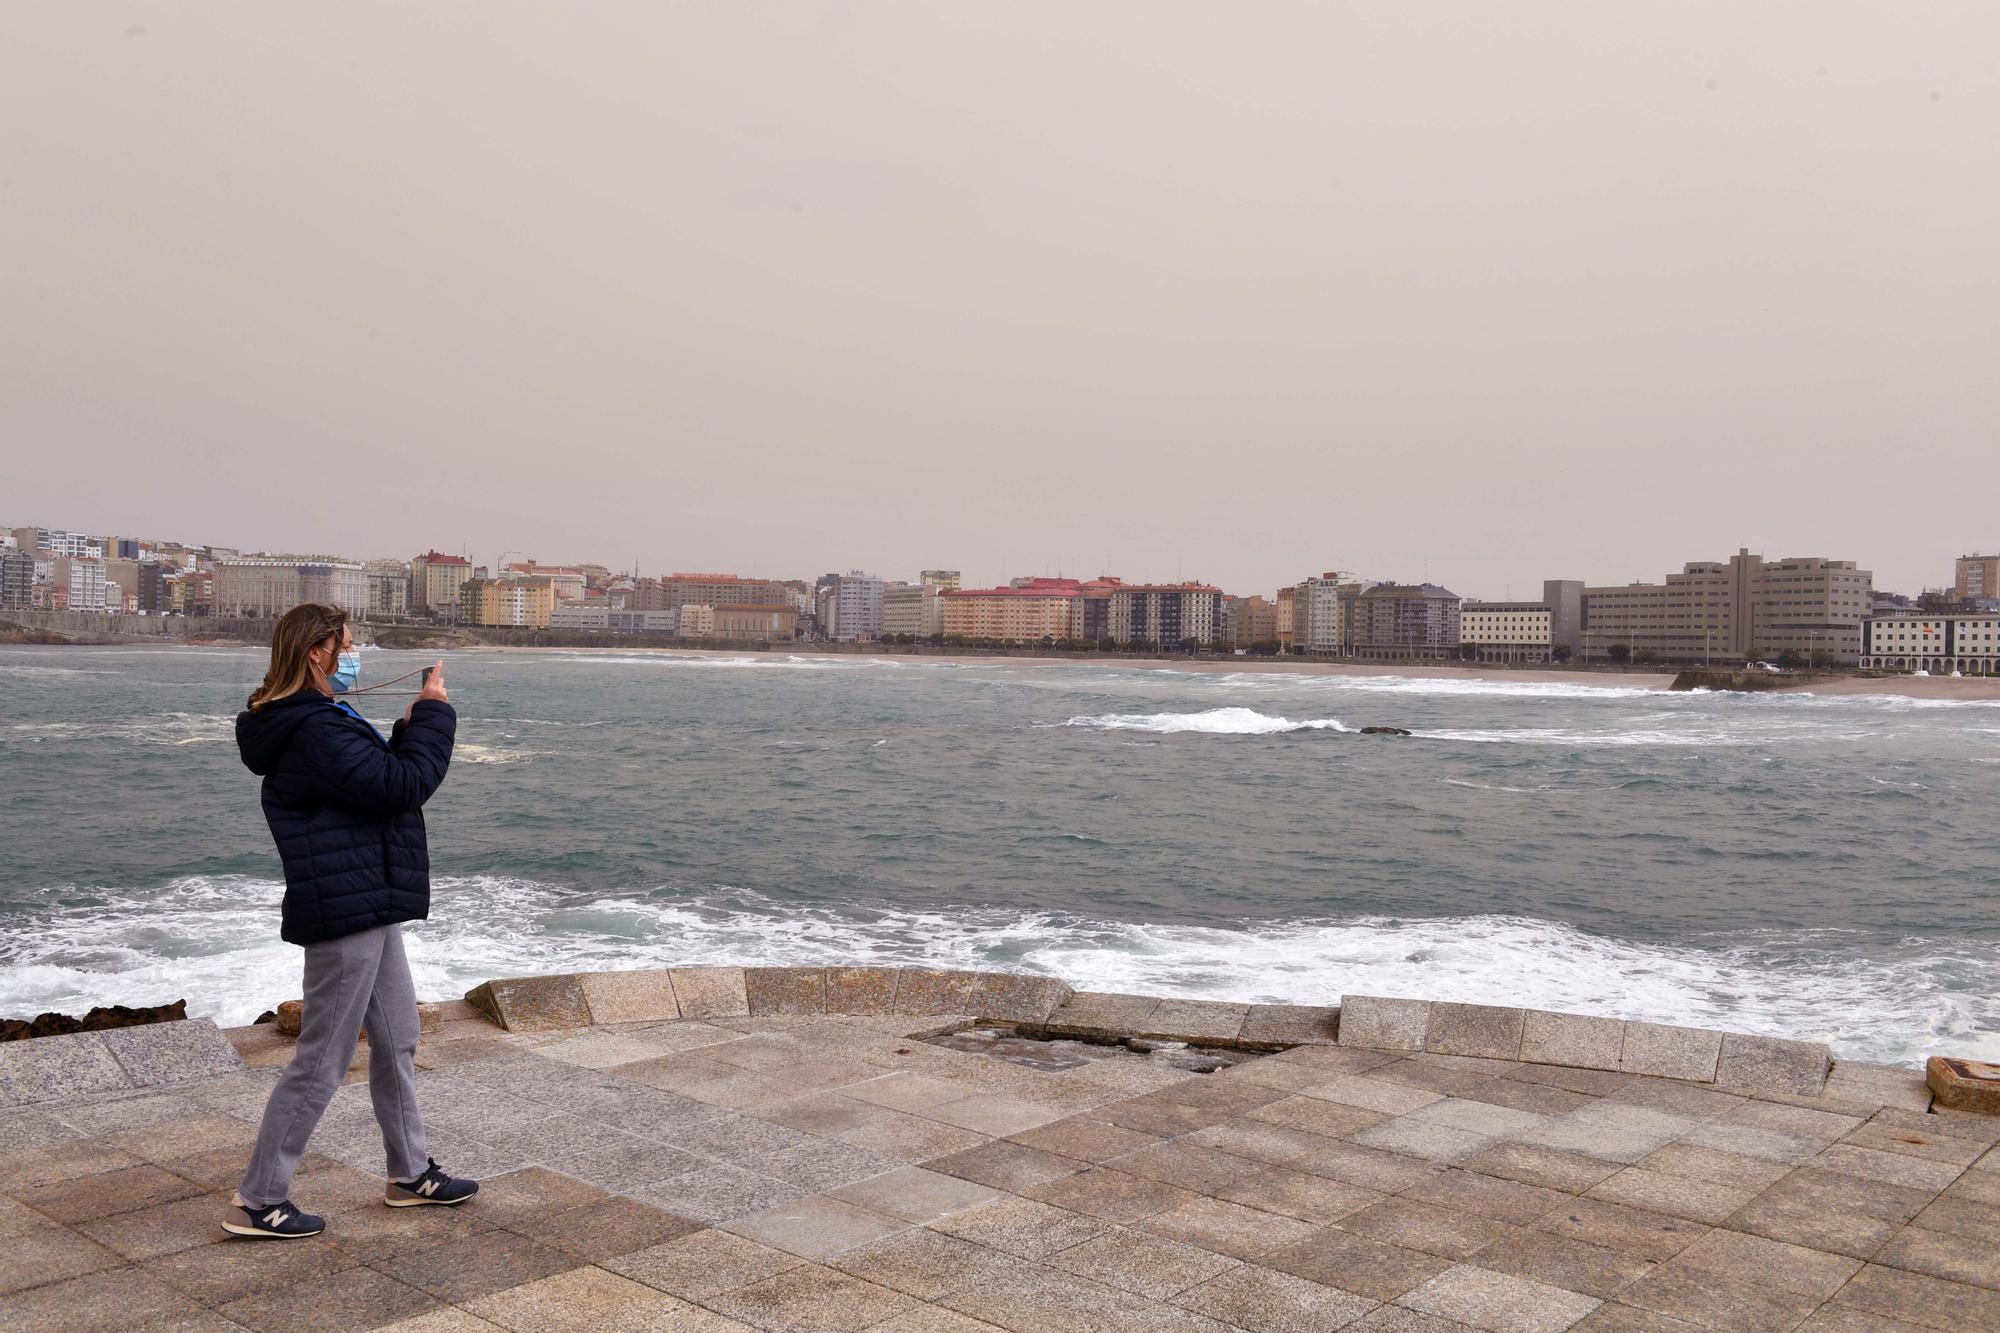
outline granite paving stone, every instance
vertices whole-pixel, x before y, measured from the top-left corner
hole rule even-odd
[[[690,1301],[697,1301],[766,1279],[806,1263],[798,1256],[722,1230],[701,1230],[670,1242],[602,1261],[602,1268]]]
[[[852,1276],[926,1301],[1008,1266],[1013,1261],[1001,1252],[926,1228],[912,1228],[863,1244],[827,1261],[829,1265]]]
[[[202,1188],[153,1164],[140,1164],[21,1190],[10,1190],[12,1196],[58,1223],[75,1224],[172,1201],[189,1198],[203,1193]]]
[[[1751,1104],[1745,1096],[1706,1085],[1659,1077],[1635,1077],[1629,1083],[1604,1097],[1605,1102],[1612,1105],[1645,1107],[1696,1122],[1716,1120]]]
[[[1177,1294],[1174,1303],[1249,1333],[1315,1333],[1344,1328],[1376,1308],[1377,1302],[1321,1283],[1251,1265],[1233,1265],[1224,1272]]]
[[[185,1292],[140,1268],[123,1268],[70,1277],[0,1298],[0,1327],[25,1333],[30,1330],[92,1330],[112,1326],[108,1313],[116,1311],[115,1326],[122,1329],[198,1327],[203,1308]]]
[[[580,1204],[602,1200],[607,1194],[596,1187],[544,1167],[527,1167],[482,1180],[477,1202],[479,1216],[490,1224],[505,1227],[515,1220],[538,1213],[560,1211]]]
[[[1774,1184],[1729,1219],[1731,1227],[1773,1239],[1860,1258],[1870,1258],[1905,1223],[1916,1216],[1931,1199],[1928,1192],[1801,1167]]]
[[[1352,1141],[1357,1145],[1424,1159],[1438,1163],[1455,1163],[1475,1155],[1495,1143],[1495,1137],[1412,1116],[1391,1120],[1354,1135]]]
[[[893,1317],[886,1321],[872,1326],[869,1333],[990,1333],[995,1326],[936,1306],[924,1305]]]
[[[1630,1205],[1634,1207],[1711,1224],[1720,1223],[1757,1196],[1758,1186],[1739,1187],[1635,1166],[1626,1169],[1592,1187],[1587,1197]]]
[[[1194,1197],[1141,1219],[1136,1225],[1145,1231],[1237,1259],[1249,1260],[1308,1237],[1317,1229],[1312,1223],[1217,1198]]]
[[[1553,1148],[1517,1142],[1503,1142],[1490,1145],[1462,1162],[1467,1170],[1572,1194],[1581,1194],[1621,1169],[1618,1163]]]
[[[1024,974],[984,972],[977,974],[968,1002],[968,1009],[983,1019],[1033,1024],[1043,1022],[1075,993],[1067,984],[1053,977]]]
[[[1723,1036],[1713,1078],[1718,1086],[1748,1088],[1760,1091],[1815,1095],[1823,1091],[1831,1062],[1826,1043],[1730,1033]]]
[[[827,969],[813,967],[750,967],[743,970],[747,1006],[751,1015],[820,1015],[827,1011]]]
[[[1236,1260],[1208,1250],[1145,1232],[1118,1227],[1104,1235],[1054,1254],[1049,1261],[1059,1268],[1092,1279],[1113,1288],[1156,1299],[1166,1299],[1238,1265]]]
[[[466,1310],[504,1328],[534,1333],[544,1330],[593,1333],[597,1330],[630,1330],[689,1327],[684,1317],[692,1313],[692,1307],[675,1297],[596,1267],[579,1267],[467,1302]]]
[[[1547,1117],[1473,1099],[1449,1097],[1419,1107],[1411,1113],[1413,1118],[1492,1138],[1510,1138],[1524,1134],[1547,1122]]]
[[[185,1198],[99,1218],[78,1224],[75,1229],[126,1259],[141,1261],[197,1246],[221,1242],[226,1236],[219,1225],[228,1205],[228,1190]]]
[[[734,967],[670,968],[671,985],[680,1014],[685,1018],[708,1020],[750,1016],[743,969]]]
[[[1760,1190],[1782,1179],[1792,1168],[1783,1163],[1731,1153],[1692,1144],[1675,1142],[1667,1144],[1642,1159],[1636,1164],[1649,1170],[1717,1184]]]
[[[384,1248],[367,1257],[371,1268],[448,1303],[461,1304],[476,1298],[577,1267],[577,1261],[565,1252],[511,1232],[490,1230],[445,1243],[416,1249]]]
[[[1796,1328],[1823,1301],[1818,1297],[1803,1295],[1767,1284],[1666,1265],[1618,1292],[1618,1301],[1682,1320],[1698,1327],[1755,1333],[1783,1333]]]
[[[1378,1112],[1333,1103],[1309,1096],[1294,1095],[1247,1109],[1245,1115],[1274,1124],[1332,1138],[1341,1138],[1384,1123],[1390,1117]]]
[[[199,1018],[109,1030],[96,1034],[135,1087],[188,1083],[205,1077],[238,1071],[245,1067],[243,1059],[211,1019]]]
[[[1985,1238],[1951,1234],[1911,1225],[1900,1230],[1872,1256],[1876,1264],[1990,1289],[2000,1289],[2000,1247]]]
[[[1463,1259],[1514,1232],[1509,1224],[1455,1209],[1437,1206],[1409,1198],[1392,1198],[1343,1218],[1336,1225],[1343,1230],[1393,1244],[1454,1259]]]
[[[1014,1134],[1063,1117],[1062,1111],[1047,1104],[1005,1095],[976,1094],[956,1100],[933,1104],[914,1113],[965,1129],[997,1136]]]
[[[921,1223],[983,1204],[1001,1197],[995,1189],[946,1174],[911,1165],[831,1192],[833,1198],[912,1223]]]
[[[21,1153],[86,1136],[56,1116],[44,1110],[29,1108],[15,1108],[10,1110],[0,1110],[0,1167],[4,1167]],[[201,1105],[201,1089],[191,1094]]]
[[[1373,1050],[1347,1046],[1304,1046],[1286,1050],[1225,1072],[1224,1076],[1241,1073],[1246,1070],[1288,1064],[1295,1064],[1311,1069],[1337,1073],[1361,1074],[1376,1068],[1400,1062],[1404,1057],[1400,1051]]]
[[[611,1198],[562,1210],[533,1213],[515,1220],[507,1229],[564,1252],[585,1263],[594,1263],[662,1244],[700,1229],[699,1223],[631,1198]]]
[[[1816,1154],[1808,1164],[1814,1168],[1916,1189],[1941,1192],[1968,1173],[1962,1168],[1949,1162],[1939,1162],[1837,1142]]]
[[[1644,1107],[1603,1101],[1534,1127],[1518,1135],[1521,1142],[1602,1159],[1631,1164],[1695,1130],[1699,1122]]]
[[[1979,1239],[2000,1249],[2000,1206],[1976,1202],[1961,1196],[1946,1196],[1932,1203],[1912,1219],[1912,1225],[1972,1239]]]
[[[1665,1265],[1673,1270],[1692,1269],[1772,1286],[1825,1300],[1843,1287],[1862,1266],[1860,1261],[1719,1227],[1700,1236]]]
[[[1332,1078],[1298,1089],[1307,1096],[1390,1115],[1401,1116],[1443,1099],[1443,1094],[1403,1084],[1371,1079],[1361,1075],[1337,1075]]]
[[[1424,1049],[1432,1053],[1514,1060],[1521,1056],[1526,1013],[1523,1009],[1498,1006],[1437,1002],[1432,1005],[1425,1036]]]
[[[1137,1032],[1153,1009],[1160,1003],[1159,997],[1115,993],[1078,991],[1051,1013],[1045,1025],[1048,1031],[1056,1033],[1112,1033],[1121,1035]]]
[[[645,1031],[610,1031],[586,1029],[583,1034],[536,1048],[541,1058],[595,1070],[604,1070],[656,1059],[670,1053],[670,1049],[655,1041]]]
[[[1279,1166],[1264,1166],[1254,1175],[1233,1182],[1213,1192],[1215,1198],[1314,1223],[1330,1223],[1379,1202],[1385,1197],[1382,1193],[1334,1179]]]
[[[6,1238],[7,1263],[0,1266],[0,1296],[32,1287],[124,1265],[121,1256],[75,1231],[49,1223],[20,1228]]]
[[[1398,1298],[1396,1304],[1492,1333],[1562,1333],[1598,1307],[1596,1298],[1470,1264],[1458,1264]]]
[[[1525,1015],[1518,1056],[1524,1061],[1606,1071],[1619,1070],[1625,1026],[1617,1019],[1529,1009]]]
[[[1039,1184],[1077,1173],[1086,1165],[1077,1159],[1061,1156],[1019,1143],[996,1139],[978,1147],[949,1154],[923,1163],[929,1169],[981,1184],[1018,1193]]]
[[[1657,1261],[1668,1260],[1709,1229],[1705,1224],[1618,1204],[1588,1199],[1573,1199],[1534,1222],[1533,1228]]]
[[[1916,1272],[1872,1263],[1863,1267],[1831,1300],[1830,1306],[1855,1309],[1898,1319],[1926,1328],[1955,1330],[2000,1328],[2000,1291],[1929,1276]]]
[[[1087,1163],[1099,1163],[1163,1141],[1157,1136],[1142,1133],[1083,1116],[1072,1116],[1032,1128],[1009,1136],[1013,1142]]]
[[[601,1129],[582,1143],[572,1142],[537,1153],[542,1163],[615,1192],[635,1190],[695,1171],[707,1164],[698,1156],[662,1143],[613,1130]],[[508,1142],[529,1152],[533,1133]]]
[[[1608,1298],[1658,1266],[1656,1261],[1572,1238],[1533,1230],[1519,1230],[1478,1251],[1475,1262],[1482,1267],[1600,1298]]]
[[[238,1324],[265,1333],[288,1333],[301,1329],[362,1329],[379,1327],[436,1308],[439,1300],[417,1287],[371,1268],[357,1267],[244,1297],[221,1306],[218,1313]]]
[[[932,1229],[1024,1259],[1039,1259],[1060,1250],[1086,1241],[1109,1230],[1108,1224],[1094,1217],[1022,1197],[1007,1196],[987,1205],[943,1218],[929,1224]]]
[[[1239,1038],[1243,1043],[1253,1046],[1310,1043],[1331,1043],[1337,1041],[1339,1010],[1333,1006],[1254,1005],[1248,1005]]]
[[[781,1179],[801,1185],[812,1191],[830,1190],[853,1184],[900,1169],[907,1164],[898,1159],[834,1140],[817,1139],[813,1142],[770,1154],[758,1162],[758,1167]]]
[[[705,1304],[722,1313],[759,1329],[858,1330],[876,1325],[915,1306],[913,1298],[828,1267],[811,1263],[711,1298]]]
[[[1090,1330],[1094,1333],[1123,1333],[1127,1330],[1208,1331],[1222,1328],[1201,1316],[1055,1269],[1017,1263],[980,1277],[940,1298],[939,1305],[1014,1330]]]
[[[304,1244],[286,1249],[281,1262],[274,1262],[271,1248],[256,1244],[221,1243],[199,1245],[170,1252],[144,1263],[144,1271],[182,1290],[206,1307],[218,1306],[262,1292],[268,1292],[357,1267],[359,1260],[332,1245]]]
[[[724,1230],[813,1261],[825,1260],[844,1251],[908,1228],[911,1223],[819,1193],[780,1206],[743,1216],[724,1224]]]
[[[930,1015],[969,1013],[973,986],[978,977],[973,972],[947,969],[904,968],[899,974],[894,1003],[897,1014]]]
[[[458,1244],[497,1229],[480,1211],[468,1207],[391,1209],[380,1205],[332,1217],[322,1239],[313,1242],[338,1249],[369,1265],[387,1257],[405,1256],[418,1251]],[[231,1239],[226,1244],[259,1247],[260,1241]]]
[[[1906,1067],[1845,1060],[1836,1061],[1827,1078],[1824,1094],[1829,1098],[1871,1107],[1891,1107],[1919,1112],[1927,1111],[1931,1103],[1931,1092],[1922,1074]]]
[[[1823,1145],[1820,1141],[1784,1131],[1737,1123],[1726,1118],[1701,1124],[1683,1137],[1683,1142],[1720,1151],[1782,1163],[1802,1163],[1810,1160]]]
[[[1566,1201],[1568,1196],[1560,1191],[1462,1169],[1447,1169],[1421,1179],[1403,1191],[1403,1197],[1459,1210],[1518,1225],[1530,1223]]]
[[[1215,1073],[1212,1077],[1231,1082],[1246,1082],[1288,1091],[1296,1091],[1326,1079],[1326,1073],[1315,1068],[1278,1059],[1273,1056],[1243,1063]]]
[[[1344,1046],[1357,1046],[1373,1049],[1422,1050],[1430,1018],[1430,1001],[1364,996],[1342,996],[1339,1041]]]
[[[1552,1087],[1594,1097],[1608,1096],[1639,1080],[1640,1076],[1609,1070],[1536,1064],[1524,1064],[1502,1076],[1507,1080]],[[1622,1051],[1622,1023],[1619,1035],[1619,1044]]]
[[[0,1044],[0,1097],[13,1106],[131,1087],[127,1074],[101,1040],[102,1033],[81,1033]]]
[[[132,1129],[145,1127],[193,1114],[202,1109],[197,1101],[185,1092],[121,1091],[53,1104],[51,1112],[82,1135],[91,1137],[110,1136]]]
[[[1198,1193],[1214,1194],[1231,1184],[1242,1181],[1258,1173],[1262,1166],[1247,1159],[1217,1150],[1177,1140],[1140,1148],[1104,1163],[1114,1169],[1144,1178],[1173,1184]]]
[[[679,1216],[713,1225],[801,1199],[811,1192],[807,1187],[727,1163],[716,1163],[635,1191],[634,1196]]]
[[[842,1095],[909,1113],[922,1114],[935,1106],[963,1099],[968,1094],[965,1085],[916,1073],[898,1072],[857,1083],[842,1090]]]
[[[15,1195],[40,1187],[142,1165],[142,1159],[118,1147],[109,1139],[92,1138],[57,1141],[0,1158],[0,1185]]]
[[[1183,1136],[1181,1141],[1225,1152],[1266,1164],[1288,1164],[1310,1155],[1345,1145],[1325,1136],[1288,1128],[1246,1116],[1234,1118],[1202,1127]],[[1150,1141],[1161,1141],[1149,1135]]]
[[[825,990],[825,1009],[828,1014],[857,1015],[885,1015],[893,1012],[897,975],[896,970],[870,967],[848,968],[834,967],[826,969]]]
[[[1107,1167],[1094,1167],[1022,1190],[1023,1197],[1111,1222],[1130,1223],[1195,1199],[1200,1196],[1174,1185],[1146,1179]]]
[[[1488,1077],[1466,1086],[1461,1095],[1465,1098],[1548,1117],[1565,1115],[1593,1104],[1598,1098],[1553,1086],[1501,1077]]]
[[[490,980],[467,993],[466,999],[512,1033],[543,1032],[588,1027],[592,1020],[579,977],[574,974]]]
[[[1842,1137],[1841,1143],[1965,1167],[1979,1160],[1988,1146],[1977,1139],[1958,1134],[1949,1120],[1936,1115],[1887,1110],[1880,1112]]]
[[[1354,1143],[1327,1141],[1325,1146],[1291,1160],[1287,1164],[1291,1169],[1322,1176],[1388,1194],[1399,1192],[1437,1169],[1434,1163],[1397,1152]],[[1429,1130],[1436,1133],[1447,1132],[1430,1125]]]
[[[1211,1042],[1232,1043],[1238,1039],[1248,1015],[1248,1005],[1209,1001],[1164,998],[1146,1017],[1137,1035],[1150,1038],[1194,1042]]]
[[[1682,1026],[1634,1021],[1627,1021],[1619,1068],[1624,1072],[1705,1082],[1713,1082],[1721,1045],[1721,1032]]]
[[[591,1021],[598,1025],[655,1020],[672,1020],[681,1017],[669,974],[665,969],[633,969],[629,970],[590,973],[582,976],[581,989]]]
[[[1450,1267],[1448,1260],[1327,1226],[1259,1257],[1259,1265],[1331,1286],[1377,1301],[1391,1301]]]

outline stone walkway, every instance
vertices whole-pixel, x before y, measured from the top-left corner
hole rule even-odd
[[[226,1241],[218,1224],[287,1042],[268,1026],[229,1033],[247,1066],[95,1094],[36,1095],[20,1054],[0,1067],[0,1329],[474,1329],[1204,1330],[1536,1333],[1540,1330],[2000,1329],[2000,1119],[1930,1113],[1922,1079],[1906,1071],[1839,1064],[1816,1095],[1727,1086],[1729,1047],[1718,1043],[1694,1081],[1627,1071],[1627,1056],[1685,1061],[1700,1043],[1643,1025],[1573,1030],[1512,1011],[1348,999],[1337,1045],[1329,1011],[1307,1011],[1291,1026],[1303,1043],[1202,1075],[1122,1051],[1050,1071],[924,1043],[922,1036],[965,1026],[969,1013],[829,1012],[829,976],[760,1003],[738,969],[718,969],[682,985],[674,1019],[604,1022],[666,973],[572,979],[581,999],[526,988],[485,1002],[521,1031],[506,1031],[466,1004],[447,1005],[421,1048],[419,1085],[437,1159],[486,1183],[463,1210],[383,1208],[380,1146],[363,1081],[342,1087],[293,1190],[296,1202],[330,1217],[324,1237],[293,1243]],[[1133,1030],[1172,1028],[1153,999],[1068,994],[1043,1023],[1075,1029],[1140,1014]],[[1499,1040],[1518,1052],[1535,1031],[1602,1047],[1595,1069],[1437,1050]],[[1215,1006],[1191,1018],[1248,1032],[1244,1006]],[[1773,1073],[1770,1050],[1742,1047],[1741,1077]],[[198,1048],[194,1024],[165,1041]],[[146,1062],[120,1056],[127,1083]]]

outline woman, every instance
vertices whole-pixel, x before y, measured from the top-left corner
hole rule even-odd
[[[289,1187],[311,1134],[350,1065],[361,1028],[368,1036],[370,1093],[387,1151],[387,1205],[460,1204],[478,1191],[476,1182],[452,1178],[429,1159],[413,1081],[420,1022],[399,923],[429,916],[428,855],[421,807],[445,778],[456,725],[438,662],[387,740],[338,695],[356,685],[360,661],[344,611],[308,603],[284,613],[274,629],[269,670],[236,722],[242,762],[262,779],[262,806],[283,861],[286,882],[281,938],[304,947],[303,1012],[296,1050],[267,1103],[251,1159],[223,1226],[237,1236],[294,1238],[320,1234],[326,1223],[289,1202]]]

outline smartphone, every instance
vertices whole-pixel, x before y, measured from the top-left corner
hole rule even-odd
[[[420,680],[420,688],[427,685],[429,680],[435,669],[435,666],[422,668]]]

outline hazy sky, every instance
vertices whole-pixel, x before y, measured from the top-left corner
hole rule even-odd
[[[782,576],[956,566],[981,583],[1030,571],[1203,578],[1250,593],[1330,567],[1519,597],[1554,575],[1625,582],[1736,549],[1856,558],[1901,591],[1948,581],[1952,555],[2000,545],[2000,5],[1911,3],[1130,3],[187,3],[8,0],[0,50],[0,521],[369,557],[442,549]]]

